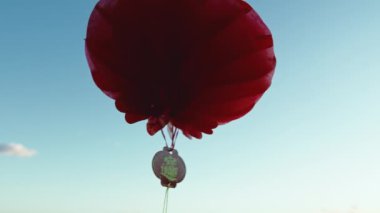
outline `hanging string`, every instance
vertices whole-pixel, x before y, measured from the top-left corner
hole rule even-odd
[[[179,131],[177,127],[175,127],[172,135],[172,139],[171,137],[172,141],[171,148],[174,149],[176,144],[177,136],[178,138],[178,133]]]
[[[169,191],[169,187],[167,187],[165,194],[164,202],[163,213],[167,213],[168,211],[168,201]]]
[[[165,134],[161,128],[161,132],[163,137],[164,138],[166,147],[168,147],[167,139],[166,138]]]
[[[179,130],[178,128],[173,126],[169,124],[167,127],[168,132],[171,140],[171,144],[170,149],[174,149],[175,148],[177,137],[178,139]],[[170,148],[169,147],[168,142],[166,138],[166,136],[163,130],[161,128],[161,133],[164,139],[166,147]]]

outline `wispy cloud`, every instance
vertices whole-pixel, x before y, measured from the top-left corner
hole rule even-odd
[[[30,157],[34,156],[37,152],[35,150],[31,149],[28,148],[21,144],[11,143],[9,144],[0,144],[0,155],[10,156],[23,157]]]

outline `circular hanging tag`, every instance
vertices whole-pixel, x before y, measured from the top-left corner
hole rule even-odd
[[[162,151],[157,152],[154,157],[152,162],[152,166],[154,173],[161,181],[162,186],[171,188],[175,188],[177,183],[180,183],[184,179],[186,172],[186,167],[184,162],[178,154],[177,150],[168,148],[169,147],[164,147]]]

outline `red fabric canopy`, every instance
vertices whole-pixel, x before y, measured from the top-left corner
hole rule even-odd
[[[258,15],[245,1],[237,0],[101,0],[96,6],[89,20],[86,43],[86,53],[94,81],[103,92],[115,100],[117,109],[125,114],[126,122],[131,123],[148,119],[148,132],[152,135],[169,123],[182,130],[185,135],[201,138],[203,133],[211,134],[217,126],[239,118],[248,113],[270,85],[276,63],[271,33]]]

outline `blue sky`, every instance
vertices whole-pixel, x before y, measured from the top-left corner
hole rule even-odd
[[[188,167],[187,178],[170,195],[169,211],[185,213],[233,212],[290,213],[380,213],[380,157],[378,153],[380,149],[380,64],[380,2],[375,0],[354,1],[350,0],[319,1],[299,0],[286,1],[274,0],[258,1],[249,1],[271,29],[274,36],[278,64],[272,87],[251,113],[239,120],[218,128],[213,135],[198,141],[180,137],[177,146]],[[80,1],[15,0],[1,2],[0,10],[0,144],[20,144],[37,152],[36,156],[25,158],[0,155],[0,213],[84,213],[140,213],[161,211],[164,191],[151,171],[152,155],[164,145],[160,135],[149,137],[145,131],[145,123],[127,125],[111,100],[101,93],[92,81],[84,54],[84,40],[88,18],[96,1]]]

